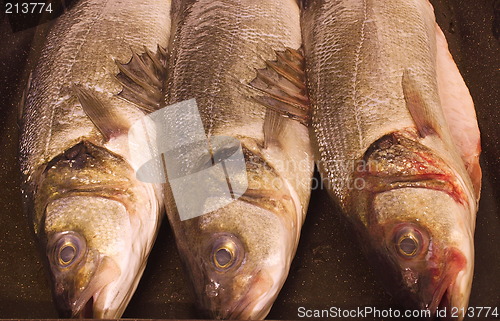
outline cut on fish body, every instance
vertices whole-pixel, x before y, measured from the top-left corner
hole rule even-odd
[[[357,229],[367,253],[381,270],[392,293],[406,303],[435,311],[438,305],[466,307],[471,286],[473,266],[473,235],[481,177],[477,158],[479,154],[479,133],[469,93],[447,49],[445,40],[436,25],[431,5],[423,0],[388,1],[380,2],[369,0],[350,1],[339,0],[333,1],[311,0],[306,3],[302,16],[302,25],[309,97],[312,110],[311,130],[318,167],[331,195]],[[457,98],[464,108],[457,108]]]
[[[124,62],[131,60],[134,52],[156,52],[158,46],[167,47],[170,30],[170,1],[114,1],[82,0],[59,18],[50,29],[37,64],[33,71],[23,110],[20,158],[23,181],[23,196],[32,221],[35,234],[45,252],[47,265],[51,276],[55,301],[62,316],[105,318],[117,318],[121,316],[136,289],[157,233],[163,210],[163,194],[160,186],[142,182],[136,178],[135,172],[144,160],[131,156],[127,136],[127,130],[131,124],[145,115],[143,110],[117,96],[123,89],[123,84],[116,79],[119,69],[114,60]]]

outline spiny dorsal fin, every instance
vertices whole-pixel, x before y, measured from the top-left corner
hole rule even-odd
[[[277,60],[273,61],[266,61],[266,68],[257,70],[257,75],[255,79],[250,82],[250,86],[258,91],[262,94],[254,98],[268,109],[264,124],[264,133],[266,145],[277,138],[282,128],[283,117],[291,118],[298,121],[307,126],[310,118],[310,107],[306,89],[305,74],[305,63],[301,51],[288,48],[284,51],[276,51]]]
[[[156,53],[151,52],[148,48],[144,47],[144,53],[139,55],[132,50],[132,57],[129,62],[125,64],[115,61],[120,71],[116,77],[123,86],[122,90],[118,96],[134,104],[148,112],[158,110],[162,105],[164,90],[164,85],[166,74],[166,60],[167,54],[166,50],[158,46]]]
[[[93,123],[104,137],[106,141],[109,141],[111,137],[127,133],[130,126],[129,122],[122,117],[111,108],[105,106],[102,102],[91,90],[75,84],[72,88],[84,111]]]
[[[402,84],[403,92],[407,107],[415,123],[420,136],[423,138],[429,135],[437,135],[442,137],[440,127],[432,112],[433,108],[428,103],[422,95],[422,93],[419,89],[419,85],[411,71],[407,69],[403,71]]]

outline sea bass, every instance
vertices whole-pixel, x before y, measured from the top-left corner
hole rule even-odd
[[[202,310],[211,313],[213,317],[225,319],[262,319],[267,315],[286,278],[297,247],[300,232],[308,206],[313,168],[312,155],[307,128],[304,124],[307,105],[305,94],[302,56],[297,50],[301,44],[300,20],[299,8],[295,0],[238,0],[195,0],[181,2],[178,16],[173,17],[171,55],[168,68],[167,106],[191,99],[196,100],[207,138],[232,137],[239,141],[245,158],[248,189],[241,197],[218,209],[188,220],[181,220],[176,210],[179,206],[171,193],[167,193],[166,207],[180,254],[188,271]],[[282,104],[297,112],[300,117],[282,117],[266,107]],[[222,149],[214,156],[217,160],[233,153],[231,149]],[[199,164],[208,163],[200,158]]]
[[[395,296],[405,302],[435,311],[438,306],[463,308],[467,306],[473,272],[473,238],[481,178],[479,163],[479,131],[470,95],[450,55],[443,35],[437,26],[431,5],[426,0],[382,1],[358,0],[309,0],[303,12],[302,20],[309,98],[311,102],[313,142],[319,169],[330,193],[357,228],[369,256],[373,258]]]
[[[157,81],[161,81],[161,63],[166,53],[156,48],[167,47],[170,29],[170,2],[162,0],[134,0],[116,1],[82,0],[57,20],[49,32],[37,65],[33,71],[23,110],[20,149],[21,168],[23,176],[23,196],[51,276],[55,301],[62,316],[105,318],[117,318],[122,315],[138,284],[154,241],[163,211],[163,193],[161,187],[139,181],[134,174],[140,164],[132,159],[127,138],[127,130],[132,123],[144,116],[145,111],[117,96],[121,91],[125,96],[131,92],[122,85],[131,82],[121,70],[126,71],[134,52],[143,53],[140,58],[144,66]],[[153,67],[153,61],[160,65]]]

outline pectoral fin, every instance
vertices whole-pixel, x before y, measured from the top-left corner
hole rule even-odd
[[[166,62],[167,52],[159,46],[156,53],[151,52],[148,48],[144,47],[144,53],[138,54],[132,51],[132,57],[128,63],[125,64],[115,61],[120,71],[116,77],[123,86],[123,90],[117,96],[135,104],[142,109],[148,112],[158,110],[163,105],[164,91],[164,84],[166,76]]]
[[[279,137],[279,133],[282,131],[284,118],[288,118],[296,120],[307,126],[310,118],[310,107],[306,89],[305,76],[305,64],[301,51],[288,48],[284,51],[276,51],[277,61],[266,61],[266,68],[258,70],[256,78],[250,82],[250,86],[258,91],[262,94],[253,98],[268,109],[264,124],[264,133],[266,145]]]
[[[436,110],[436,106],[432,106],[430,101],[425,98],[420,86],[417,81],[415,76],[411,70],[407,69],[403,71],[402,84],[403,92],[407,107],[414,121],[419,134],[423,138],[429,135],[437,135],[442,137],[440,125],[438,124],[436,115],[432,110]]]
[[[78,85],[74,85],[72,89],[79,101],[84,111],[99,131],[104,137],[107,142],[114,136],[126,134],[130,126],[129,121],[120,116],[117,112],[108,106],[105,106],[93,91]]]

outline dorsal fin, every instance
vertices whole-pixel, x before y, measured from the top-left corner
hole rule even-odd
[[[104,137],[107,142],[114,136],[126,134],[130,126],[130,122],[122,117],[111,108],[105,106],[102,102],[91,90],[75,84],[72,88],[84,111],[93,123]]]
[[[123,64],[117,61],[115,61],[120,71],[116,77],[123,86],[122,90],[118,96],[136,105],[147,112],[151,112],[160,109],[163,103],[164,91],[164,86],[166,75],[166,60],[167,54],[166,50],[158,46],[156,53],[151,52],[148,48],[144,47],[144,53],[138,54],[132,50],[132,57],[128,63]]]
[[[260,69],[256,71],[257,75],[255,79],[250,82],[250,86],[263,94],[253,98],[268,108],[264,124],[264,136],[266,145],[277,138],[282,129],[284,117],[296,120],[307,126],[310,118],[310,107],[306,89],[305,72],[305,63],[301,51],[288,48],[284,51],[276,51],[277,60],[273,61],[266,61],[266,68]]]
[[[441,137],[441,129],[432,111],[433,109],[425,99],[422,94],[421,90],[419,90],[419,85],[411,71],[407,69],[403,71],[402,84],[403,92],[407,107],[415,123],[420,136],[423,138],[429,135],[437,135]]]

